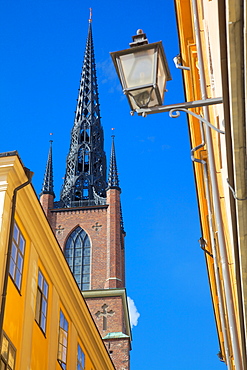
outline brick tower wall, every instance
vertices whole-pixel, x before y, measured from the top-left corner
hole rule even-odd
[[[79,226],[88,234],[91,245],[91,285],[90,290],[105,290],[123,288],[125,284],[124,243],[124,233],[121,229],[120,190],[114,188],[107,191],[107,205],[80,208],[50,209],[53,205],[49,199],[43,201],[48,219],[61,247],[64,250],[68,237],[75,228]],[[108,338],[104,340],[109,353],[117,370],[129,370],[129,362],[130,338],[123,335],[127,335],[126,326],[127,325],[121,296],[105,296],[103,297],[86,298],[87,304],[100,333],[103,338],[110,333],[117,333],[120,337],[112,338]],[[106,313],[105,323],[102,313]]]
[[[51,225],[61,247],[64,250],[67,239],[71,232],[79,225],[89,236],[91,244],[91,289],[104,289],[106,278],[107,248],[106,250],[107,240],[107,206],[101,207],[78,209],[52,210],[50,213]]]
[[[92,315],[96,323],[100,333],[103,338],[109,333],[116,332],[121,332],[126,334],[126,329],[124,319],[124,315],[121,297],[101,297],[103,298],[96,297],[98,298],[86,298],[86,301]],[[103,326],[103,315],[97,315],[98,312],[103,312],[102,306],[107,305],[106,312],[111,312],[111,314],[107,315],[107,324],[105,329]]]
[[[127,334],[126,327],[125,318],[122,301],[122,298],[119,296],[112,297],[111,296],[107,297],[87,298],[85,299],[94,320],[103,339],[108,333],[120,333]],[[118,338],[104,339],[104,342],[109,353],[112,359],[115,366],[116,370],[129,370],[130,362],[129,354],[130,348],[130,337],[122,338]],[[102,315],[105,311],[106,318],[105,326],[104,328],[103,315]]]
[[[50,203],[45,204],[48,219],[62,249],[64,250],[66,242],[68,237],[75,228],[79,226],[88,234],[91,244],[91,290],[99,289],[120,288],[125,287],[124,239],[124,235],[120,226],[120,192],[116,189],[109,189],[107,192],[107,201],[108,205],[102,206],[87,207],[78,209],[74,208],[60,209],[47,209]],[[47,198],[47,195],[42,196]]]
[[[45,213],[49,221],[50,221],[50,212],[49,210],[53,208],[54,202],[54,196],[50,194],[42,194],[40,198],[40,202]]]
[[[121,339],[114,339],[104,340],[105,345],[111,357],[113,362],[116,369],[117,370],[129,370],[130,368],[130,343],[128,338],[125,338]]]
[[[124,278],[124,264],[122,250],[122,235],[120,223],[121,214],[120,207],[120,191],[117,189],[109,189],[107,192],[107,203],[109,204],[109,208],[107,214],[107,251],[108,255],[107,262],[107,279],[106,283],[105,288],[120,288],[125,286]]]

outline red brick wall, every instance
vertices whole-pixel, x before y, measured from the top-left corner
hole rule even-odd
[[[54,200],[54,196],[50,194],[42,194],[40,198],[40,202],[47,217],[49,221],[49,209],[53,208]]]
[[[100,333],[103,338],[109,333],[121,333],[126,334],[126,331],[124,319],[124,314],[122,302],[122,298],[117,296],[115,297],[89,298],[86,298],[86,302]],[[115,339],[108,339],[104,340],[107,349],[110,355],[117,370],[128,370],[130,365],[129,360],[130,342],[130,338],[117,338]],[[107,317],[107,327],[105,331],[103,328],[103,315],[95,315],[99,312],[103,312],[102,305],[107,305],[106,312],[114,312]]]
[[[105,288],[119,288],[124,287],[124,281],[122,280],[123,274],[123,265],[121,247],[121,240],[120,215],[120,194],[119,190],[115,189],[109,189],[107,193],[107,203],[109,204],[109,208],[107,214],[107,252],[108,256],[107,263],[107,279],[106,283]]]
[[[80,209],[73,209],[73,208],[58,210],[53,209],[49,211],[47,216],[60,245],[64,251],[67,238],[74,229],[79,225],[88,235],[91,242],[91,289],[121,288],[125,286],[124,257],[124,243],[120,225],[120,192],[116,189],[109,189],[107,193],[107,205],[91,207]]]
[[[125,244],[124,242],[125,234],[122,230],[121,232],[121,261],[122,273],[122,277],[123,285],[125,288]]]
[[[53,205],[53,197],[50,195],[43,195],[41,201],[49,221],[61,247],[64,250],[67,239],[71,232],[79,225],[88,235],[91,243],[91,290],[95,290],[113,288],[121,288],[125,286],[124,242],[124,234],[121,230],[120,199],[120,191],[117,189],[109,189],[107,192],[107,205],[76,209],[71,208],[65,209],[52,209]],[[126,333],[126,328],[124,318],[123,306],[121,297],[104,297],[102,298],[87,298],[87,302],[89,309],[102,337],[104,337],[109,333],[117,332]],[[129,353],[130,347],[129,338],[106,339],[106,344],[115,366],[117,370],[129,370]],[[107,304],[106,312],[113,311],[112,316],[107,316],[107,327],[105,331],[103,328],[103,316],[94,315],[98,312],[103,312],[102,305]]]
[[[78,210],[74,209],[70,209],[61,211],[51,211],[51,224],[60,245],[63,251],[69,234],[79,225],[89,236],[91,244],[91,289],[103,289],[105,285],[106,277],[107,249],[106,250],[107,240],[107,206],[103,208],[99,207]]]
[[[122,301],[122,297],[104,297],[100,298],[86,298],[86,302],[94,319],[97,326],[102,337],[106,336],[108,333],[115,332],[122,332],[126,335],[126,331],[124,323],[124,315]],[[105,304],[108,306],[106,312],[113,311],[113,315],[107,317],[107,329],[103,331],[103,317],[101,316],[98,317],[96,314],[98,311],[103,312],[102,306]]]
[[[130,354],[129,356],[130,348],[130,343],[128,338],[124,339],[117,339],[105,340],[105,345],[110,355],[115,366],[116,370],[129,370],[130,368]]]

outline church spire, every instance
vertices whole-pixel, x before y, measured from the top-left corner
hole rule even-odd
[[[53,185],[53,172],[52,153],[52,140],[50,140],[50,145],[48,157],[44,178],[43,184],[40,195],[47,194],[53,195],[55,197]]]
[[[116,158],[115,150],[114,137],[116,136],[112,135],[112,144],[111,151],[110,164],[108,180],[108,188],[117,187],[119,187],[119,182],[117,169]]]
[[[79,90],[75,114],[74,125],[72,129],[70,147],[66,165],[66,172],[64,182],[61,193],[61,200],[64,207],[70,207],[98,203],[100,199],[105,198],[106,180],[106,158],[103,146],[104,142],[103,131],[100,121],[100,116],[98,90],[92,33],[92,19],[90,14],[88,33]]]

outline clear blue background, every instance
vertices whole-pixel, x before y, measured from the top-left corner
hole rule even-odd
[[[143,118],[129,115],[129,106],[122,92],[108,52],[127,48],[133,34],[141,27],[146,33],[150,42],[163,41],[173,79],[168,85],[166,103],[178,103],[184,101],[180,70],[175,69],[172,59],[179,53],[175,15],[172,0],[135,1],[21,0],[0,0],[1,61],[0,98],[1,152],[17,149],[25,165],[35,172],[33,181],[36,191],[40,193],[47,157],[50,137],[48,133],[53,133],[54,147],[54,172],[55,190],[58,201],[68,151],[88,26],[89,7],[93,7],[93,32],[101,108],[102,122],[105,134],[105,149],[109,159],[112,131],[115,127],[117,159],[122,195],[122,203],[126,235],[126,270],[128,295],[134,300],[140,314],[138,325],[133,328],[133,343],[131,355],[131,369],[167,369],[171,370],[184,369],[193,370],[226,369],[217,357],[219,349],[203,252],[199,247],[200,229],[186,117],[171,119],[166,113]]]

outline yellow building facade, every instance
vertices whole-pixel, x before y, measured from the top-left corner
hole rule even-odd
[[[180,58],[182,69],[186,101],[192,101],[223,97],[223,104],[216,105],[190,110],[212,123],[213,129],[198,119],[188,114],[188,121],[191,143],[191,156],[193,160],[198,200],[202,234],[200,241],[201,247],[204,251],[219,341],[219,358],[227,364],[229,369],[247,369],[246,352],[246,274],[247,270],[246,219],[247,204],[246,189],[246,131],[245,112],[246,58],[245,54],[246,38],[245,30],[246,24],[246,8],[243,1],[193,0],[175,0],[180,50]]]
[[[13,191],[22,184],[27,182],[28,172],[23,166],[17,152],[0,154],[0,276],[2,337],[1,344],[1,369],[21,370],[28,369],[36,370],[75,369],[95,370],[104,369],[110,370],[114,367],[99,333],[57,241],[53,233],[33,188],[30,183],[17,191]],[[11,219],[13,223],[13,235],[10,237]],[[6,265],[9,256],[9,270]],[[13,196],[16,192],[16,201]]]

